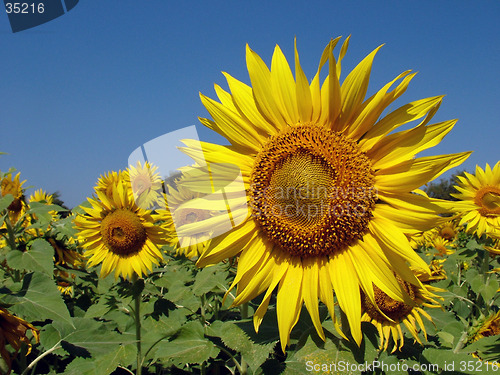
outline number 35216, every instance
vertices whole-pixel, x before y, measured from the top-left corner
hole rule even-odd
[[[34,3],[28,4],[30,3],[20,3],[14,2],[16,3],[5,3],[6,11],[7,13],[22,14],[33,14],[37,13],[39,14],[44,13],[45,8],[43,3],[34,4]]]

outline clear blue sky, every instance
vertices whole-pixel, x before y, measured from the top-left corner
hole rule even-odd
[[[374,91],[405,69],[420,71],[397,105],[429,96],[446,94],[435,121],[459,118],[458,124],[442,143],[425,154],[440,154],[472,150],[473,154],[463,166],[471,172],[476,165],[495,164],[500,158],[499,146],[500,32],[500,1],[471,1],[286,1],[174,1],[156,0],[140,1],[122,0],[108,1],[82,0],[75,8],[63,16],[36,28],[12,34],[6,14],[0,14],[0,49],[1,53],[0,86],[0,151],[10,154],[0,157],[0,170],[16,167],[29,185],[52,192],[59,191],[68,206],[75,206],[92,194],[92,189],[99,175],[107,171],[126,168],[128,155],[141,144],[170,131],[198,123],[197,117],[208,115],[197,96],[199,91],[215,98],[213,83],[219,83],[225,88],[222,70],[248,83],[245,61],[246,42],[269,64],[275,44],[280,44],[289,61],[293,61],[293,39],[297,37],[302,66],[311,79],[314,75],[323,48],[332,37],[353,35],[343,69],[344,73],[379,44],[386,43],[375,59],[369,93]],[[206,131],[201,131],[202,140],[219,140]]]

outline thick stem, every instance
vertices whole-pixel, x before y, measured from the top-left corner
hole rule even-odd
[[[460,350],[462,349],[465,344],[468,337],[468,335],[467,331],[464,331],[461,336],[455,348],[453,349],[453,353],[455,353],[455,354]]]
[[[247,319],[248,317],[248,302],[241,304],[240,309],[241,318],[243,319]]]
[[[7,214],[4,221],[5,223],[8,235],[8,236],[7,240],[10,248],[14,250],[18,248],[17,247],[15,239],[15,235],[13,229],[12,224],[8,215],[9,214]]]

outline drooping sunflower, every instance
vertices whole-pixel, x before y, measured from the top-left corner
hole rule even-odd
[[[131,189],[129,190],[132,194],[132,199],[134,199],[138,207],[145,209],[151,209],[155,206],[164,207],[164,198],[162,192],[162,181],[157,171],[157,167],[147,162],[145,162],[143,167],[139,160],[136,166],[129,166],[125,175],[124,180],[131,185]]]
[[[28,347],[27,355],[31,352],[32,345],[30,340],[27,336],[27,331],[30,330],[37,343],[39,342],[39,330],[37,329],[31,324],[22,319],[11,314],[4,308],[0,307],[0,354],[7,365],[9,370],[11,369],[11,362],[12,360],[10,355],[5,346],[8,344],[17,352],[21,348],[21,344],[25,343]]]
[[[88,198],[91,208],[81,206],[87,215],[78,215],[75,219],[75,227],[79,230],[78,237],[86,250],[84,255],[88,258],[88,266],[94,266],[102,262],[101,277],[105,277],[114,270],[115,278],[121,275],[125,278],[131,278],[134,273],[140,276],[152,271],[153,264],[158,264],[164,258],[157,245],[166,243],[167,233],[163,227],[154,223],[165,219],[162,216],[140,208],[129,198],[128,185],[119,180],[114,183],[110,183],[111,188],[104,190],[96,190],[96,198]],[[107,195],[106,191],[111,192],[111,196]]]
[[[191,142],[185,150],[196,162],[237,164],[246,186],[248,204],[235,214],[251,212],[244,222],[229,232],[214,239],[197,263],[202,267],[239,254],[238,269],[232,287],[237,286],[235,305],[247,302],[264,292],[263,300],[254,315],[254,326],[257,331],[273,294],[277,287],[277,316],[282,349],[288,344],[291,330],[298,320],[302,305],[306,306],[319,335],[324,339],[318,308],[318,299],[325,303],[334,319],[334,291],[340,307],[347,316],[352,337],[359,344],[361,340],[361,290],[374,305],[376,287],[397,301],[411,303],[411,298],[393,273],[394,269],[402,280],[416,286],[420,284],[407,263],[427,271],[429,266],[412,250],[406,235],[428,230],[441,220],[436,214],[447,211],[437,201],[411,191],[464,161],[470,153],[413,158],[418,152],[437,145],[455,124],[454,120],[427,125],[442,101],[441,96],[418,100],[405,105],[381,117],[384,110],[402,94],[415,74],[408,71],[402,73],[369,98],[365,98],[373,59],[380,46],[357,65],[340,84],[341,62],[346,53],[349,39],[344,42],[337,60],[332,53],[339,37],[328,44],[322,55],[317,72],[310,84],[300,65],[298,52],[295,47],[295,79],[280,48],[276,45],[270,70],[256,53],[247,46],[247,65],[252,87],[225,73],[230,93],[215,85],[220,103],[201,94],[201,100],[214,120],[200,119],[202,123],[227,138],[232,145],[224,146],[202,142],[196,147]],[[393,132],[396,128],[422,118],[419,124],[408,130]],[[320,73],[325,64],[329,74],[320,85]]]
[[[477,330],[472,337],[470,341],[476,341],[482,338],[496,335],[500,335],[500,310],[496,313],[491,314],[486,318],[485,318],[479,326]]]
[[[492,169],[487,163],[484,171],[480,166],[476,166],[476,170],[474,175],[465,172],[463,176],[458,176],[459,184],[454,188],[460,192],[452,195],[463,202],[455,202],[458,204],[457,208],[461,211],[461,215],[460,225],[468,224],[466,229],[468,233],[475,233],[479,238],[482,234],[495,233],[500,233],[500,160]]]
[[[439,308],[441,305],[435,300],[440,297],[434,293],[444,291],[444,290],[422,283],[418,286],[404,281],[399,277],[396,279],[409,295],[412,301],[412,304],[394,300],[375,285],[375,304],[365,297],[361,300],[364,312],[361,320],[372,323],[378,330],[380,339],[380,349],[387,350],[391,337],[394,341],[394,346],[392,351],[401,350],[404,344],[404,335],[401,327],[401,323],[406,327],[416,342],[423,344],[419,336],[420,329],[427,340],[427,335],[421,315],[432,322],[432,317],[421,307]],[[421,271],[416,277],[428,279]]]

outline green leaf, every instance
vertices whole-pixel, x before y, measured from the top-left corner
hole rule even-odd
[[[163,315],[156,320],[151,317],[149,317],[142,322],[142,342],[143,352],[145,353],[150,349],[150,353],[154,353],[154,350],[158,344],[162,341],[168,342],[171,337],[179,331],[186,320],[185,316],[180,310],[175,310],[170,313],[168,317]]]
[[[101,322],[92,319],[82,318],[73,318],[72,325],[59,321],[51,323],[59,333],[61,341],[70,344],[62,347],[70,354],[75,354],[75,347],[84,349],[94,356],[114,351],[116,347],[125,344],[132,344],[135,342],[127,336],[121,335],[114,330],[114,325]]]
[[[447,374],[473,374],[474,372],[467,368],[469,362],[474,364],[478,361],[466,353],[455,353],[448,349],[427,348],[423,351],[421,360],[422,364],[428,364],[428,366],[439,366],[439,368]],[[439,373],[436,369],[433,373]]]
[[[74,226],[74,216],[69,216],[58,220],[52,223],[52,227],[56,230],[57,234],[56,239],[62,241],[66,238],[72,238],[76,237],[77,230]]]
[[[100,318],[106,314],[112,307],[107,301],[105,297],[99,299],[97,303],[92,304],[87,310],[85,314],[85,318]]]
[[[12,295],[8,302],[16,304],[11,307],[13,311],[29,320],[42,321],[46,319],[51,319],[57,322],[64,322],[72,326],[73,324],[68,310],[54,281],[45,274],[34,272],[24,276],[23,283],[23,288],[19,295]]]
[[[487,283],[482,285],[479,290],[479,292],[483,298],[485,302],[489,302],[495,295],[499,287],[499,284],[497,280],[493,278],[490,278]]]
[[[21,251],[11,251],[7,254],[6,259],[9,266],[17,270],[36,271],[40,271],[48,276],[52,277],[54,268],[53,258],[54,254],[54,248],[45,240],[38,237],[31,245],[29,249],[23,252]]]
[[[471,288],[474,292],[474,293],[479,294],[482,287],[484,283],[484,277],[485,276],[477,274],[473,279],[468,278]]]
[[[220,337],[224,345],[233,350],[240,353],[245,361],[248,363],[251,369],[256,370],[268,359],[270,353],[274,351],[275,341],[266,345],[260,345],[252,342],[243,330],[231,321],[226,322],[216,321],[207,329],[206,335],[211,336]]]
[[[203,327],[199,321],[192,321],[185,324],[182,328],[179,335],[171,341],[158,343],[155,353],[156,358],[167,360],[172,360],[175,362],[182,363],[201,364],[211,358],[215,358],[218,354],[219,350],[211,341],[204,337]]]
[[[107,375],[112,373],[120,365],[125,366],[131,362],[130,359],[135,359],[136,353],[135,346],[128,345],[126,346],[118,346],[104,355],[90,358],[77,358],[68,365],[64,373],[66,375]]]
[[[195,278],[195,282],[192,288],[192,293],[197,296],[200,296],[212,291],[219,290],[223,290],[223,288],[226,284],[227,273],[225,269],[221,268],[223,267],[218,265],[211,267],[205,268],[198,272]]]
[[[0,198],[0,212],[4,210],[13,202],[14,198],[12,194],[8,194]]]
[[[352,352],[345,347],[339,339],[328,339],[324,342],[316,335],[309,335],[303,346],[298,350],[287,357],[286,364],[286,368],[283,374],[298,374],[313,373],[317,374],[321,373],[334,374],[359,374],[362,372],[357,369],[357,363]]]

